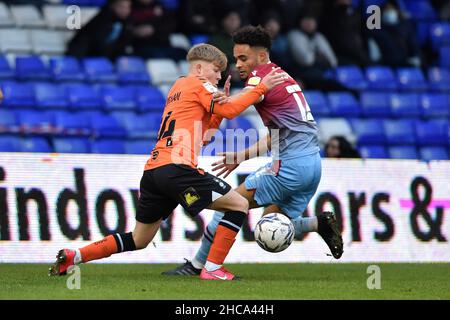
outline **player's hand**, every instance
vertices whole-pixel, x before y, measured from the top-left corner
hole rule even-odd
[[[223,156],[221,157],[223,158],[217,161],[212,164],[212,171],[216,171],[219,170],[221,171],[216,174],[219,178],[222,174],[224,174],[223,178],[225,178],[234,170],[239,166],[239,157],[237,153],[233,152],[228,152],[224,153],[218,153],[219,156]]]
[[[279,72],[280,68],[278,67],[273,69],[260,81],[270,90],[278,85],[283,83],[283,82],[289,78],[288,74],[284,72]]]
[[[231,76],[230,74],[227,78],[227,79],[224,84],[223,91],[218,91],[213,94],[213,98],[214,102],[221,104],[228,102],[229,100],[231,83]]]
[[[2,102],[3,98],[3,93],[0,87],[0,104]]]
[[[227,79],[224,84],[223,93],[224,91],[225,95],[229,97],[230,96],[231,80],[231,75],[228,75]]]

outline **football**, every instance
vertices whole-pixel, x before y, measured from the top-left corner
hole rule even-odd
[[[254,233],[256,241],[260,247],[269,252],[280,252],[288,248],[294,239],[295,231],[294,226],[288,217],[280,213],[270,213],[261,218],[256,225]]]

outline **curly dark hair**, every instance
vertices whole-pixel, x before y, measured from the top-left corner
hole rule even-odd
[[[270,51],[272,42],[268,31],[261,26],[253,26],[249,25],[241,28],[234,32],[232,36],[233,42],[236,44],[247,44],[252,47],[262,47]]]

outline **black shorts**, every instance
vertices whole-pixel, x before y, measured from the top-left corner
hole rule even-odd
[[[196,215],[211,204],[214,200],[230,191],[231,187],[228,183],[208,173],[205,173],[186,165],[169,164],[153,169],[144,171],[140,184],[140,194],[136,216],[137,221],[148,224],[157,221],[161,218],[166,219],[180,203],[192,217]]]

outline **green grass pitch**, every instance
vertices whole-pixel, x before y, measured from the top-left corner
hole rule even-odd
[[[242,276],[244,280],[227,282],[215,281],[202,281],[195,277],[167,277],[159,274],[175,265],[163,264],[87,264],[81,266],[81,288],[69,290],[66,284],[68,277],[47,277],[48,264],[0,264],[0,299],[146,299],[159,300],[172,299],[177,300],[226,299],[254,299],[283,300],[316,299],[450,299],[450,263],[414,264],[380,263],[381,275],[381,289],[367,289],[367,280],[370,275],[367,271],[368,263],[322,264],[301,263],[297,264],[229,264],[229,269]]]

